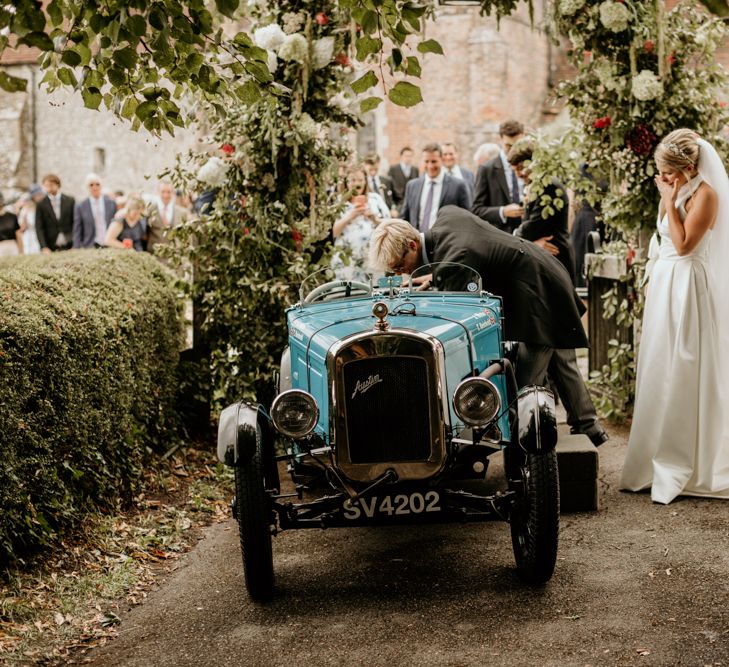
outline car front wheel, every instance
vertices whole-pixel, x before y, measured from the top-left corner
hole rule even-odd
[[[511,487],[517,491],[517,498],[510,519],[512,541],[518,575],[524,581],[533,585],[544,584],[552,577],[556,563],[559,529],[559,485],[556,450],[545,453],[525,453],[514,446],[506,449],[506,465]]]

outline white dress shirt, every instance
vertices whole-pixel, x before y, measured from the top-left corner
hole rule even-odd
[[[161,221],[167,225],[165,226],[171,227],[173,226],[174,218],[174,209],[175,205],[174,198],[165,206],[158,198],[158,209]]]
[[[506,155],[504,151],[500,149],[500,157],[504,171],[507,187],[511,197],[512,185],[512,178],[513,168],[509,163]],[[524,183],[522,179],[518,178],[519,197],[519,201],[523,201],[524,197]],[[503,212],[504,207],[502,206],[499,210],[499,214],[502,222],[506,222],[506,217]]]
[[[454,177],[459,179],[464,180],[463,174],[459,165],[457,164],[452,167],[452,168],[448,170],[450,175]]]
[[[427,224],[427,229],[430,229],[435,222],[437,215],[440,201],[442,193],[445,174],[445,170],[441,169],[437,177],[433,179],[425,173],[424,178],[424,185],[421,194],[418,212],[418,221],[421,228],[423,227],[423,222],[422,218],[430,188],[434,188],[432,205],[429,220]],[[435,185],[431,186],[432,181]]]
[[[95,226],[95,243],[99,245],[105,245],[106,230],[105,201],[103,197],[95,198],[90,196],[89,199],[90,204]]]

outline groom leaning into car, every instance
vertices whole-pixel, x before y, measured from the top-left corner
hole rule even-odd
[[[564,364],[573,370],[558,386],[572,432],[586,434],[596,446],[609,439],[598,420],[595,409],[576,363],[575,348],[589,346],[580,318],[584,307],[575,292],[569,275],[562,265],[548,253],[533,243],[501,231],[469,212],[451,205],[440,209],[436,224],[423,234],[400,219],[383,222],[373,232],[370,242],[370,264],[373,269],[409,274],[421,265],[438,262],[459,263],[472,268],[481,275],[484,289],[503,298],[504,339],[519,341],[516,369],[517,383],[521,386],[544,383],[548,365],[553,355],[559,355]],[[451,267],[444,267],[433,274],[435,287],[442,290],[461,290],[465,288],[463,272],[454,271]]]
[[[409,181],[406,186],[404,203],[399,217],[409,222],[413,227],[422,232],[427,231],[435,222],[439,208],[448,205],[453,205],[470,210],[471,198],[464,180],[448,175],[443,167],[441,146],[435,142],[424,146],[422,157],[425,173],[417,179]]]

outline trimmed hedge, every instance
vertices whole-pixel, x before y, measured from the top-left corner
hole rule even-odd
[[[152,451],[164,449],[174,434],[176,371],[182,336],[181,320],[172,275],[157,259],[142,253],[104,250],[70,252],[14,258],[0,262],[0,566],[59,538],[62,530],[75,524],[89,509],[105,509],[130,501],[140,484],[142,471]]]

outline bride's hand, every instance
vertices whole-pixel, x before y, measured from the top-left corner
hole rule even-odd
[[[655,180],[656,185],[667,208],[669,204],[674,205],[677,199],[679,187],[678,181],[674,181],[674,185],[670,185],[664,181],[661,177],[657,176]]]

